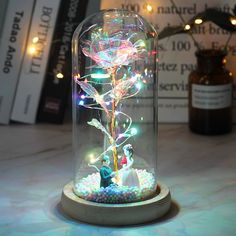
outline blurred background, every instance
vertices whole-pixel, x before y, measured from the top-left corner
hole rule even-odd
[[[71,121],[71,38],[76,27],[84,18],[102,9],[117,8],[134,11],[146,18],[156,29],[159,33],[158,52],[159,64],[158,85],[158,102],[159,110],[158,119],[160,123],[188,123],[191,117],[198,117],[195,123],[212,123],[215,116],[221,116],[222,121],[215,125],[236,122],[235,83],[235,59],[236,55],[235,32],[236,21],[235,16],[236,9],[234,1],[228,0],[224,2],[213,0],[207,2],[199,1],[186,2],[177,0],[164,1],[108,0],[57,1],[49,2],[28,0],[21,4],[16,0],[6,1],[2,0],[0,24],[1,39],[0,76],[0,124],[8,124],[14,122],[33,124],[39,122],[62,124],[64,119]],[[210,80],[220,86],[231,83],[228,93],[220,91],[223,97],[217,113],[210,111],[215,107],[209,108],[206,100],[219,98],[208,98],[199,102],[205,104],[204,113],[200,111],[201,107],[190,109],[191,97],[200,95],[188,93],[192,91],[190,74],[196,69],[197,59],[195,52],[201,49],[225,51],[221,58],[222,64],[212,64],[215,68],[223,66],[231,78],[226,83],[221,79],[217,82],[217,78]],[[228,120],[220,114],[224,112],[221,107],[224,102],[229,103],[225,108],[231,106]],[[204,83],[209,85],[209,80],[202,82],[194,82],[195,84]]]

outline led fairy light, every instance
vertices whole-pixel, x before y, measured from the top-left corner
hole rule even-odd
[[[28,50],[29,54],[34,55],[36,51],[35,45],[34,47],[33,45],[29,47]]]
[[[153,11],[153,7],[149,4],[147,4],[146,8],[148,12],[152,12]]]
[[[37,43],[39,41],[39,37],[34,37],[32,40],[33,43]]]
[[[93,73],[92,75],[91,73],[91,78],[96,79],[101,79],[108,78],[111,76],[109,74],[97,73]]]
[[[189,29],[190,31],[191,27],[189,24],[186,24],[184,28],[184,30],[188,31]]]
[[[153,11],[153,6],[149,3],[147,3],[143,5],[144,11],[145,9],[148,13],[152,13]]]
[[[56,77],[60,79],[64,78],[64,75],[61,73],[57,73]]]
[[[236,17],[231,17],[230,21],[232,25],[236,26]]]
[[[37,44],[39,40],[40,39],[36,36],[37,37],[33,37],[32,42],[31,46],[30,44],[28,48],[28,53],[32,55],[34,55],[36,52],[36,48],[35,44]]]
[[[197,24],[202,24],[203,22],[204,21],[200,18],[196,18],[198,19],[195,19],[194,23]]]

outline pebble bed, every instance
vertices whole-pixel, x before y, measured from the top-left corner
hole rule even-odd
[[[91,174],[86,177],[82,179],[77,183],[75,185],[74,192],[80,197],[86,200],[101,203],[111,203],[109,204],[118,203],[128,203],[133,202],[142,201],[154,194],[155,190],[155,179],[152,173],[146,171],[141,169],[136,169],[139,179],[140,184],[140,188],[136,187],[132,187],[115,185],[111,185],[105,188],[101,187],[100,189],[100,176],[99,172]]]

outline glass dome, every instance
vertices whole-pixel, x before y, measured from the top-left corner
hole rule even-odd
[[[74,191],[77,196],[86,200],[101,203],[124,203],[141,201],[152,197],[156,191],[157,183],[157,53],[157,34],[155,30],[149,23],[136,13],[123,10],[114,9],[102,11],[85,19],[77,28],[74,33],[72,43],[73,65],[73,91],[72,95],[73,105],[73,145],[75,162]]]

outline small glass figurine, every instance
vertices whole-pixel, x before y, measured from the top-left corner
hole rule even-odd
[[[157,34],[153,27],[137,14],[123,10],[106,10],[87,18],[75,31],[72,42],[73,46],[73,134],[74,154],[76,162],[73,188],[76,195],[85,200],[100,203],[126,203],[142,201],[151,198],[156,193],[157,183],[157,64]]]
[[[131,144],[127,144],[123,147],[124,153],[124,155],[121,162],[122,167],[121,172],[121,184],[124,186],[132,187],[136,187],[138,188],[140,187],[139,178],[136,170],[132,168],[133,164],[134,164],[133,153],[133,148]]]
[[[110,159],[109,156],[105,155],[104,156],[102,159],[102,167],[100,169],[100,187],[106,188],[107,187],[114,184],[112,180],[112,177],[116,176],[115,175],[110,166],[109,167],[110,163]]]

